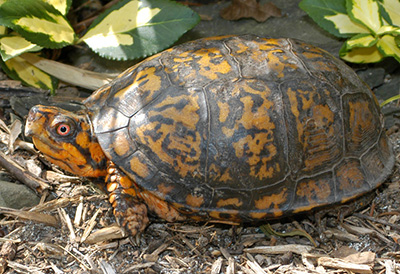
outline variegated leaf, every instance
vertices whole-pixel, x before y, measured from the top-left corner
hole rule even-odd
[[[345,50],[348,52],[349,51],[354,48],[370,47],[374,45],[378,42],[378,38],[377,38],[370,34],[358,34],[349,39],[344,43],[344,47],[342,47],[342,51]]]
[[[354,48],[349,51],[344,50],[344,51],[340,50],[340,57],[345,60],[349,62],[356,63],[373,63],[381,61],[384,57],[377,48],[375,44],[374,46],[365,48],[365,47],[358,48]]]
[[[350,21],[345,19],[346,13],[346,0],[323,0],[325,1],[317,0],[303,0],[299,3],[299,7],[302,9],[321,27],[332,34],[339,37],[350,37],[353,31],[339,31],[339,29],[343,29],[343,27],[337,27],[336,24],[337,22],[341,23],[343,20]],[[332,19],[327,19],[330,18],[337,18],[340,20]]]
[[[350,17],[346,14],[339,13],[334,15],[329,16],[325,16],[325,19],[331,21],[334,25],[337,30],[340,34],[347,34],[366,33],[370,33],[369,29],[362,25],[351,21]]]
[[[41,0],[8,0],[0,6],[0,24],[13,29],[23,36],[24,38],[33,43],[43,47],[54,48],[60,48],[67,45],[73,44],[75,40],[75,35],[74,31],[67,20],[59,11],[49,4]]]
[[[400,33],[400,28],[388,25],[384,26],[382,26],[377,33],[378,35],[389,34],[399,35]]]
[[[351,20],[368,28],[372,33],[376,34],[382,25],[382,19],[379,12],[379,8],[378,4],[376,0],[346,0],[346,4],[348,13],[351,19]]]
[[[4,61],[6,61],[19,55],[26,52],[32,52],[39,51],[43,48],[35,44],[33,44],[22,37],[18,35],[8,35],[6,36],[2,36],[0,39],[0,53],[3,60]]]
[[[153,54],[169,46],[174,42],[185,32],[196,24],[199,20],[198,15],[190,9],[179,4],[166,0],[124,0],[117,4],[97,18],[84,36],[79,40],[85,42],[90,48],[105,58],[124,60],[142,57]]]
[[[4,35],[7,34],[8,30],[7,27],[1,26],[0,27],[0,35]]]
[[[48,3],[57,9],[61,14],[65,15],[67,14],[72,2],[72,0],[44,0]]]
[[[383,36],[382,36],[377,44],[378,49],[379,49],[384,56],[389,56],[394,57],[399,63],[400,61],[400,49],[395,40],[395,37],[394,37],[390,35],[385,35]]]
[[[379,2],[387,14],[388,14],[390,22],[389,23],[396,26],[400,27],[400,0],[382,0]]]
[[[33,66],[28,62],[22,58],[18,56],[9,60],[5,62],[0,62],[3,70],[7,73],[7,75],[16,80],[21,80],[24,84],[38,88],[54,91],[56,88],[58,82],[56,78],[50,76],[34,66]]]

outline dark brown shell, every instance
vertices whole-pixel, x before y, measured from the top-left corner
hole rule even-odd
[[[152,57],[128,70],[109,85],[92,95],[86,102],[96,135],[107,156],[140,186],[195,218],[246,221],[281,216],[288,213],[304,211],[321,206],[346,201],[374,189],[388,177],[395,163],[392,149],[382,125],[382,117],[375,98],[369,89],[349,67],[323,50],[292,39],[266,39],[247,35],[203,39],[177,46]]]

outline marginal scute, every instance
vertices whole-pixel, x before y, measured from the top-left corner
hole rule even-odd
[[[359,160],[351,158],[347,159],[345,158],[339,163],[335,169],[336,187],[337,196],[343,199],[357,196],[361,193],[366,192],[372,188],[369,182],[372,178],[367,177],[363,168],[362,168]]]
[[[376,99],[368,88],[349,67],[323,50],[293,39],[269,39],[248,35],[202,39],[176,46],[141,62],[95,93],[85,102],[93,125],[93,129],[105,154],[143,191],[144,200],[150,204],[149,208],[169,221],[169,205],[180,214],[196,220],[211,220],[231,223],[279,217],[349,200],[374,189],[388,177],[394,165],[392,148],[382,126],[382,119]],[[131,193],[128,187],[124,193]]]

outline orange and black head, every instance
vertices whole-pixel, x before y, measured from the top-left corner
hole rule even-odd
[[[69,112],[59,108],[37,105],[30,110],[26,123],[25,132],[25,136],[31,136],[35,145],[46,157],[51,162],[65,170],[80,176],[91,177],[106,176],[106,170],[107,160],[96,138],[92,133],[89,119],[86,114]]]

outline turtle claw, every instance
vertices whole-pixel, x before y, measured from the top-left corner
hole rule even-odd
[[[132,204],[133,200],[125,210],[121,210],[120,204],[114,206],[114,214],[116,218],[118,225],[124,229],[127,236],[133,236],[140,235],[140,233],[144,231],[147,226],[149,222],[147,215],[147,208],[145,204],[137,203],[133,203]]]

